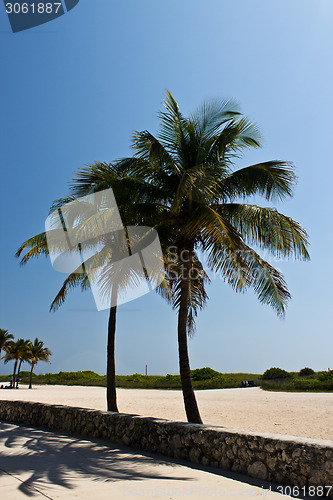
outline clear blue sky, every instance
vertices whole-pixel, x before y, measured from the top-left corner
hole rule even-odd
[[[13,254],[24,240],[42,231],[51,201],[67,193],[67,184],[75,170],[93,161],[107,161],[130,154],[130,138],[133,130],[157,130],[157,116],[166,88],[172,92],[186,115],[204,99],[218,97],[235,97],[244,113],[259,125],[264,137],[264,147],[244,156],[238,167],[263,160],[280,159],[294,162],[299,179],[294,198],[277,208],[301,223],[309,231],[311,262],[271,262],[283,271],[293,297],[284,320],[279,320],[268,306],[261,306],[251,292],[239,296],[218,279],[209,286],[209,306],[198,316],[196,336],[189,341],[192,368],[208,366],[223,372],[240,371],[262,372],[273,365],[295,371],[307,365],[317,370],[332,368],[332,222],[332,93],[333,5],[331,0],[291,0],[287,2],[259,0],[169,0],[163,3],[152,0],[82,0],[71,12],[45,25],[12,35],[2,2],[0,7],[1,97],[1,296],[0,325],[18,337],[42,339],[53,352],[51,367],[40,362],[38,372],[89,369],[105,374],[107,311],[97,313],[91,293],[73,292],[57,313],[48,313],[49,307],[65,276],[54,271],[47,259],[36,260],[21,269]],[[146,363],[150,374],[178,373],[176,314],[154,293],[119,308],[116,352],[117,374],[144,372]],[[0,374],[10,370],[0,364]]]

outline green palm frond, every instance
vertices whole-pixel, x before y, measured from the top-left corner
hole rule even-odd
[[[227,239],[229,246],[235,250],[241,248],[242,248],[242,238],[240,234],[224,216],[220,214],[208,205],[199,205],[192,211],[190,219],[184,224],[182,232],[187,237],[200,242],[204,251],[209,249],[214,246],[220,247]]]
[[[270,305],[276,312],[279,317],[284,317],[287,303],[291,296],[287,288],[286,283],[282,274],[270,264],[259,256],[253,249],[247,247],[245,251],[245,259],[251,271],[252,277],[252,281],[251,286],[258,297],[260,303]]]
[[[50,307],[50,311],[55,311],[64,303],[67,296],[70,290],[75,288],[80,285],[83,292],[85,290],[90,287],[88,277],[85,273],[71,273],[65,280],[62,286],[56,296],[52,302]]]
[[[250,285],[252,281],[251,273],[247,262],[244,258],[244,247],[243,245],[236,251],[231,247],[229,242],[225,236],[224,241],[221,245],[213,245],[209,248],[206,248],[205,244],[202,245],[207,253],[207,264],[214,274],[221,276],[223,280],[237,292],[245,291]]]
[[[185,171],[180,179],[170,210],[175,213],[179,213],[183,204],[187,200],[194,201],[197,203],[205,203],[209,200],[215,200],[217,193],[217,183],[214,175],[214,171],[202,165],[197,165]]]
[[[25,241],[20,247],[16,253],[16,258],[20,258],[23,252],[26,251],[26,253],[21,260],[20,264],[22,265],[28,262],[31,258],[38,257],[41,255],[44,255],[48,256],[49,254],[47,243],[46,235],[45,231]]]
[[[225,125],[231,121],[236,117],[240,115],[239,105],[235,100],[231,99],[220,100],[216,99],[211,101],[205,101],[194,113],[190,115],[190,121],[194,124],[197,136],[200,138],[200,144],[204,143],[219,135],[222,131]]]
[[[257,126],[245,117],[243,117],[235,122],[234,126],[237,130],[237,134],[233,142],[229,143],[231,148],[235,151],[250,147],[260,147],[262,138],[259,130]]]
[[[49,358],[52,354],[52,353],[48,348],[44,347],[44,342],[39,340],[37,337],[34,342],[29,342],[29,357],[28,362],[34,366],[39,362],[37,361],[42,361],[49,362],[50,364]]]
[[[217,212],[225,217],[242,236],[244,240],[249,244],[253,244],[270,251],[273,255],[286,257],[291,256],[305,260],[309,260],[309,254],[307,250],[308,242],[307,232],[301,227],[299,223],[271,208],[264,208],[259,206],[246,204],[225,204],[215,208]]]
[[[269,162],[260,163],[237,170],[224,179],[221,183],[221,193],[233,200],[236,197],[245,197],[255,195],[263,195],[267,200],[278,199],[292,196],[296,179],[293,166],[290,162],[276,161],[267,161]]]
[[[74,196],[66,196],[68,197],[64,197],[54,200],[49,210],[49,215],[58,210],[59,209],[63,208],[63,206],[72,202],[76,201],[76,197]]]
[[[181,169],[185,169],[187,166],[187,156],[189,144],[189,137],[186,128],[188,121],[182,115],[179,110],[179,106],[174,99],[171,93],[167,92],[163,103],[166,110],[167,111],[159,113],[160,123],[161,123],[158,138],[177,163]]]
[[[237,292],[245,292],[249,287],[253,289],[261,303],[270,305],[280,317],[284,316],[287,303],[291,297],[286,285],[283,275],[251,248],[244,244],[242,249],[235,251],[229,247],[228,243],[220,248],[213,247],[208,254],[208,259],[207,264],[211,270],[219,275]]]

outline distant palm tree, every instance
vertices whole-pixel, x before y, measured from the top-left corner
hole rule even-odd
[[[10,340],[6,347],[6,353],[4,357],[5,363],[7,363],[12,360],[14,360],[13,380],[12,387],[15,387],[15,383],[18,382],[21,366],[23,362],[28,360],[29,352],[29,346],[30,340],[25,340],[21,338],[15,342]],[[17,369],[17,375],[15,374]]]
[[[0,330],[0,360],[2,359],[1,356],[2,349],[3,350],[5,350],[10,340],[14,339],[14,336],[7,331],[9,330],[1,329]]]
[[[39,361],[44,361],[50,363],[49,356],[53,354],[51,352],[48,348],[44,347],[44,342],[36,338],[33,344],[31,341],[29,344],[28,361],[31,365],[30,378],[29,389],[33,388],[32,387],[32,380],[33,370]]]

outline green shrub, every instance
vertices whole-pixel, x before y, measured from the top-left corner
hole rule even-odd
[[[172,382],[180,382],[180,375],[175,375],[167,374],[165,378],[167,380],[165,381]]]
[[[329,371],[324,371],[320,372],[318,379],[321,381],[329,381],[333,380],[333,370],[327,370]]]
[[[145,380],[144,376],[138,373],[136,373],[132,375],[127,377],[128,382],[129,381],[142,382]]]
[[[306,376],[314,375],[314,370],[308,367],[305,367],[300,370],[298,375],[301,377]]]
[[[290,374],[286,371],[280,368],[274,367],[265,371],[262,377],[262,379],[267,380],[274,379],[278,379],[289,378],[290,376]]]
[[[204,367],[199,369],[191,370],[191,374],[192,378],[193,381],[204,380],[210,380],[214,379],[223,378],[223,376],[221,373],[214,370],[208,367]]]

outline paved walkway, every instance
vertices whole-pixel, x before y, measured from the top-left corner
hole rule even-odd
[[[195,500],[210,499],[261,498],[277,500],[282,498],[280,494],[270,490],[268,483],[260,482],[232,474],[224,475],[220,470],[209,468],[203,469],[184,462],[177,462],[161,456],[136,452],[128,448],[115,446],[102,440],[90,441],[28,427],[4,423],[0,423],[0,500],[14,500],[28,497],[54,499],[70,498],[103,500],[142,499],[188,499]]]

